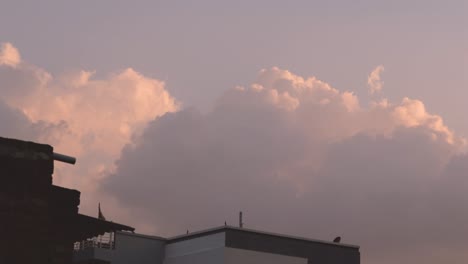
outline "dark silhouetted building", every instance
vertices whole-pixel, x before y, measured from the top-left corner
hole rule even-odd
[[[52,176],[54,169],[54,155],[52,146],[0,137],[0,263],[43,264],[68,264],[72,263],[73,248],[74,242],[101,235],[107,232],[124,231],[134,231],[131,227],[101,220],[77,213],[80,202],[80,195],[79,191],[52,185]],[[97,263],[89,259],[90,263]]]

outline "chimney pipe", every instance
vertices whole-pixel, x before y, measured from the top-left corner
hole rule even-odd
[[[69,156],[53,152],[53,159],[59,161],[71,164],[75,164],[76,162],[76,158],[74,157]]]

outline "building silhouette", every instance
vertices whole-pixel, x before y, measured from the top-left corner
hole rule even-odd
[[[170,238],[157,237],[125,232],[117,232],[114,237],[113,247],[98,247],[94,246],[84,247],[78,247],[74,254],[74,263],[87,263],[91,260],[115,264],[135,263],[144,264],[306,264],[310,263],[327,264],[360,264],[360,254],[358,246],[319,240],[296,237],[230,226],[220,227]]]
[[[66,156],[54,153],[52,146],[5,138],[0,138],[0,217],[1,221],[0,230],[0,263],[63,264],[72,264],[73,248],[74,242],[101,235],[107,232],[124,231],[134,231],[132,227],[106,221],[77,213],[80,202],[80,195],[79,191],[52,185],[52,176],[54,169],[54,160],[67,160]]]

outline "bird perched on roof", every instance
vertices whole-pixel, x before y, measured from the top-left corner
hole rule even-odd
[[[225,220],[224,225],[227,226],[227,222]]]
[[[340,236],[336,237],[333,241],[335,243],[340,243],[341,239],[341,237]]]

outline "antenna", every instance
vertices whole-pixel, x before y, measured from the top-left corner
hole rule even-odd
[[[240,211],[239,216],[239,227],[242,228],[243,228],[244,223],[243,222],[243,215],[242,211]]]

